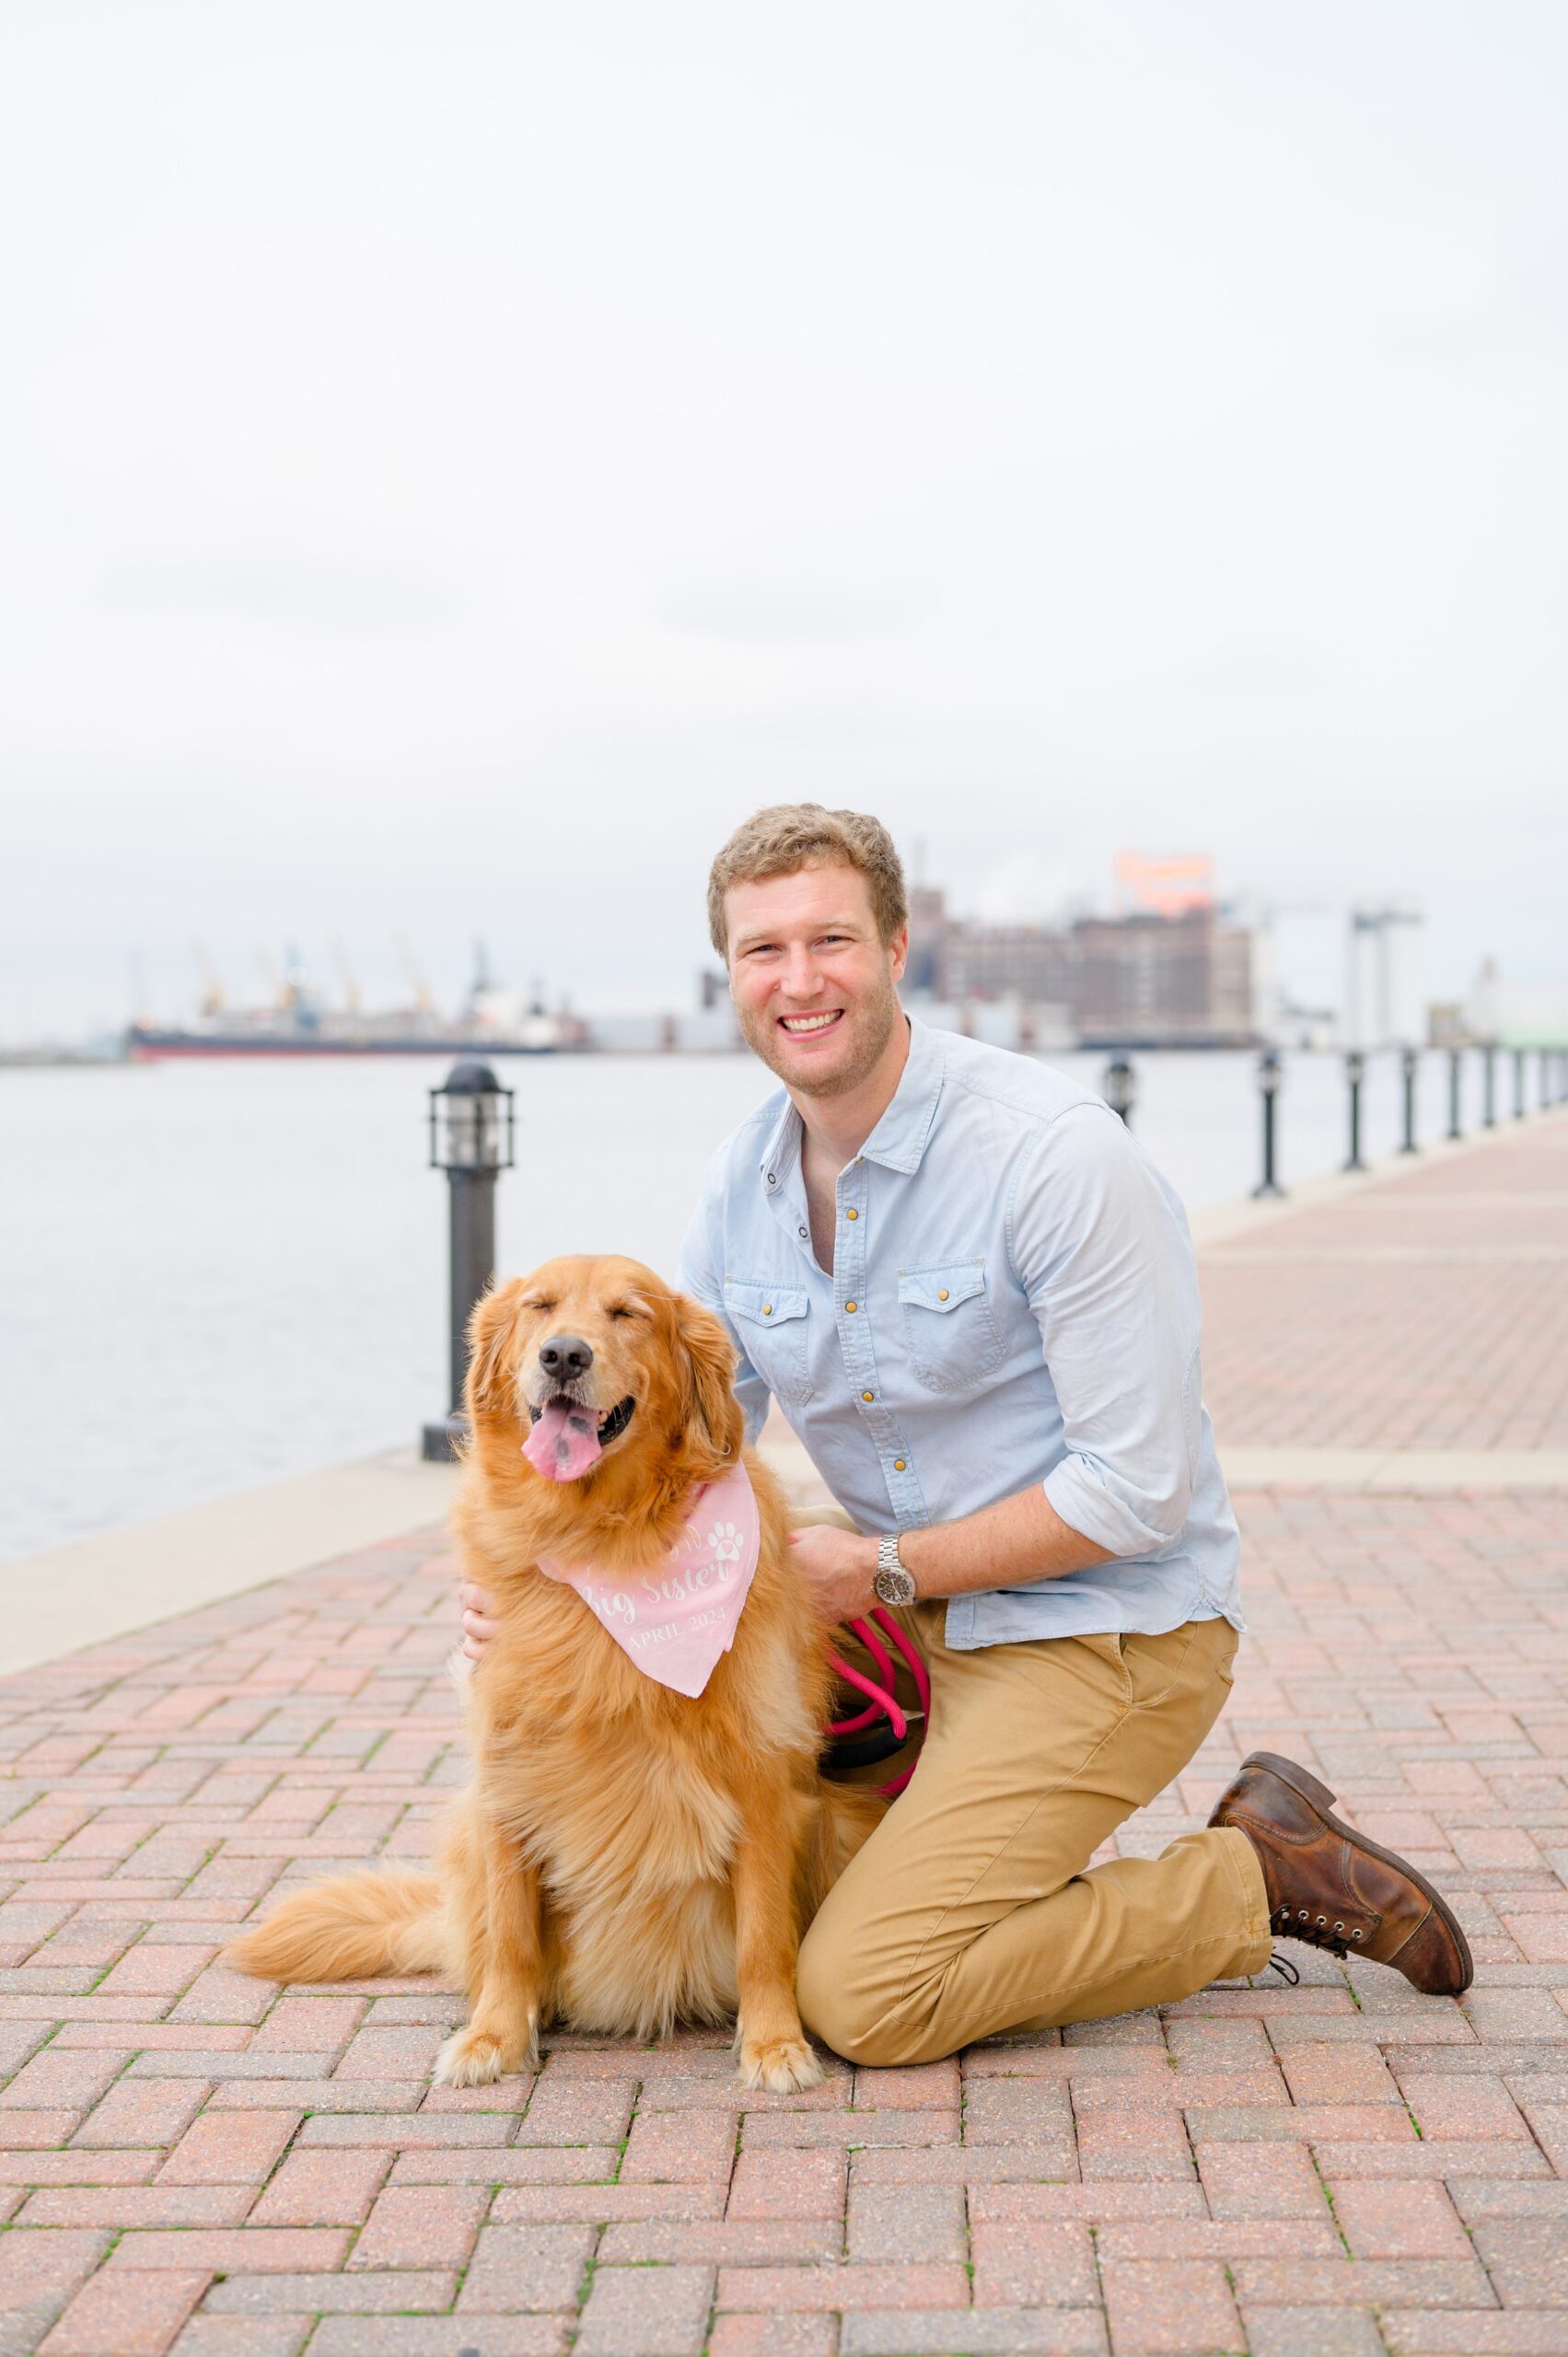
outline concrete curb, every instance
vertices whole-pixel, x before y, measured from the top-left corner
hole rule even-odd
[[[20,1560],[6,1566],[7,1609],[0,1622],[0,1676],[11,1674],[238,1594],[277,1578],[445,1519],[455,1487],[456,1468],[424,1464],[407,1447],[249,1490]]]
[[[1407,1494],[1419,1493],[1568,1490],[1568,1451],[1485,1450],[1367,1450],[1286,1446],[1221,1448],[1221,1465],[1231,1493],[1284,1489]]]

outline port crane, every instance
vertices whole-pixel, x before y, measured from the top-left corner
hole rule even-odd
[[[406,934],[400,931],[393,935],[394,946],[413,994],[413,1006],[422,1018],[434,1020],[436,1010],[434,996]]]
[[[289,1002],[288,988],[284,976],[276,962],[260,943],[253,945],[253,955],[256,963],[272,994],[273,1003],[280,1009],[287,1007]]]
[[[191,944],[192,952],[203,986],[200,1011],[204,1017],[215,1017],[224,1011],[226,999],[222,982],[201,938],[192,937]]]
[[[330,952],[343,989],[345,1006],[351,1016],[358,1017],[362,1011],[362,994],[354,973],[349,962],[345,947],[341,936],[334,935],[329,942]]]

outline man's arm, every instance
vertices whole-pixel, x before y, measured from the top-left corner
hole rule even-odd
[[[1081,1105],[1057,1117],[1022,1174],[1010,1212],[1011,1262],[1030,1301],[1063,1422],[1064,1455],[1044,1480],[1044,1493],[1062,1518],[1116,1558],[1137,1559],[1156,1552],[1180,1537],[1190,1509],[1201,1437],[1201,1304],[1194,1255],[1184,1216],[1118,1118],[1099,1105]]]
[[[913,1578],[921,1597],[947,1596],[1002,1586],[1016,1586],[1112,1560],[1109,1552],[1063,1522],[1040,1487],[1032,1487],[958,1520],[900,1533],[900,1558]],[[816,1526],[794,1534],[794,1562],[814,1589],[819,1611],[830,1622],[865,1616],[875,1601],[871,1584],[877,1566],[877,1538]]]
[[[1111,1561],[1153,1553],[1179,1535],[1189,1508],[1199,1434],[1199,1299],[1190,1238],[1149,1167],[1114,1116],[1095,1105],[1060,1115],[1022,1168],[1008,1213],[1012,1266],[1030,1302],[1063,1415],[1066,1453],[1043,1481],[958,1521],[900,1534],[900,1552],[922,1596],[941,1596],[1023,1585]],[[869,1608],[876,1540],[824,1530],[799,1534],[796,1561],[813,1585],[825,1618],[858,1617]]]

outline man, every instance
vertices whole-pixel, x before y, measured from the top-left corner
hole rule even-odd
[[[1203,1830],[1154,1858],[1087,1863],[1109,1832],[1184,1769],[1224,1708],[1240,1628],[1237,1531],[1200,1393],[1200,1297],[1180,1202],[1104,1103],[1049,1067],[912,1023],[896,997],[909,946],[904,882],[891,839],[873,818],[802,804],[759,811],[722,849],[710,874],[709,915],[746,1041],[784,1085],[714,1156],[683,1254],[681,1283],[726,1319],[739,1355],[736,1386],[754,1437],[773,1398],[855,1527],[802,1529],[795,1557],[829,1622],[863,1616],[877,1598],[900,1609],[928,1659],[933,1713],[916,1775],[823,1904],[801,1947],[797,1991],[806,2025],[848,2059],[887,2065],[927,2061],[996,2031],[1036,2029],[1181,1998],[1214,1979],[1261,1970],[1278,1933],[1390,1963],[1421,1990],[1457,1994],[1472,1972],[1464,1937],[1441,1897],[1413,1869],[1342,1828],[1309,1772],[1268,1754],[1247,1761]]]

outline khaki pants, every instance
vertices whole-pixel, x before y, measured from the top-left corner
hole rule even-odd
[[[1157,1858],[1087,1864],[1101,1840],[1184,1768],[1216,1720],[1229,1692],[1237,1636],[1224,1620],[1191,1622],[1165,1635],[1095,1635],[952,1652],[942,1635],[946,1604],[934,1599],[899,1616],[925,1654],[933,1688],[932,1722],[914,1778],[823,1903],[801,1946],[796,1986],[804,2022],[824,2043],[851,2061],[888,2066],[934,2061],[991,2033],[1047,2028],[1185,1997],[1214,1979],[1260,1971],[1272,1952],[1262,1871],[1246,1835],[1229,1829],[1179,1838]]]

